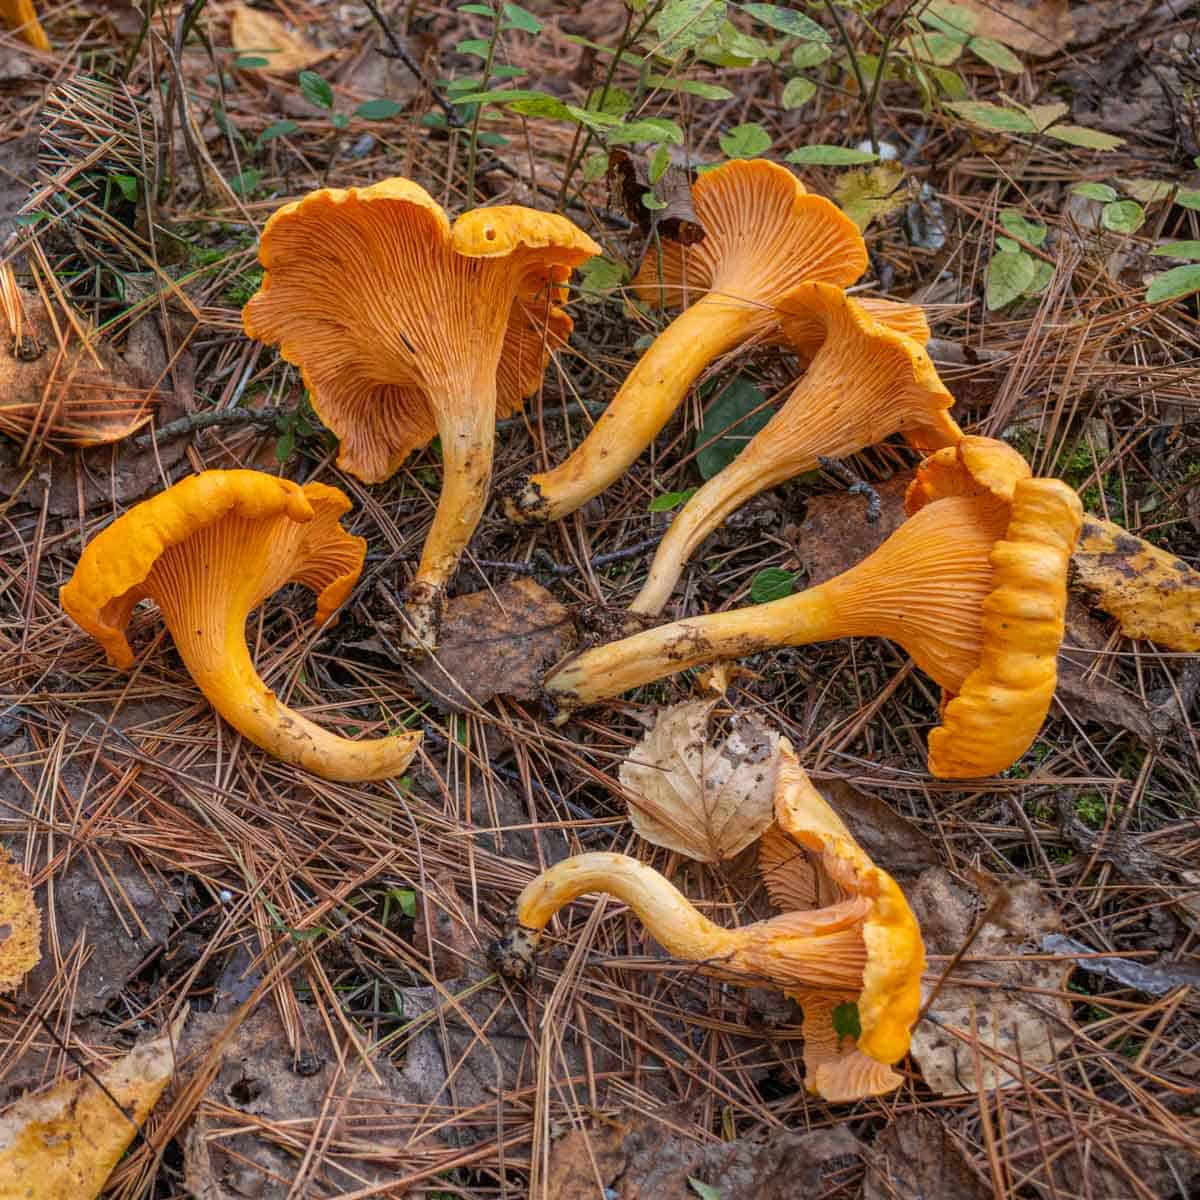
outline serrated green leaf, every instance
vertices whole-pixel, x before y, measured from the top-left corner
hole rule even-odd
[[[667,118],[647,118],[616,127],[606,133],[606,140],[611,144],[621,144],[642,141],[658,144],[666,143],[680,145],[684,144],[684,135],[682,129],[674,122]]]
[[[694,1177],[689,1175],[688,1180],[689,1185],[701,1200],[725,1200],[725,1194],[722,1189],[706,1183]]]
[[[1024,66],[1019,58],[1003,44],[991,38],[973,37],[967,44],[967,49],[986,62],[1000,70],[1010,73],[1019,74],[1024,71]]]
[[[310,70],[299,71],[298,84],[302,95],[311,103],[326,110],[331,110],[333,106],[333,94],[329,83],[321,76]]]
[[[671,154],[666,145],[660,145],[648,165],[648,180],[652,185],[657,183],[665,173],[671,162]]]
[[[792,594],[797,576],[793,573],[776,567],[770,567],[759,571],[754,577],[751,583],[751,598],[756,603],[769,603],[783,598]]]
[[[1004,250],[993,255],[987,270],[985,300],[987,308],[992,311],[1002,308],[1022,295],[1033,283],[1036,273],[1036,263],[1033,257],[1022,251],[1015,252]]]
[[[790,36],[802,38],[809,41],[824,43],[831,41],[830,34],[813,20],[794,9],[763,3],[747,3],[740,6],[742,10],[752,17],[771,28]]]
[[[506,23],[505,28],[533,34],[539,33],[542,28],[541,22],[532,14],[514,3],[506,2],[503,6],[503,13]]]
[[[856,1040],[861,1036],[861,1021],[857,1003],[848,1002],[836,1006],[832,1013],[832,1021],[835,1033],[841,1038],[848,1038]]]
[[[1115,189],[1106,184],[1095,182],[1086,182],[1075,185],[1071,190],[1073,194],[1089,199],[1106,203],[1117,200],[1118,194]]]
[[[795,48],[792,53],[791,60],[793,67],[800,70],[807,69],[823,64],[832,57],[832,51],[826,43],[809,42]]]
[[[770,148],[772,140],[766,129],[760,124],[752,122],[740,125],[719,137],[719,144],[723,152],[730,158],[752,158],[760,155]]]
[[[1035,247],[1040,247],[1044,242],[1048,232],[1047,227],[1042,223],[1025,218],[1021,213],[1013,209],[1005,209],[999,213],[999,223],[1014,237],[1022,240]]]
[[[858,165],[874,162],[877,156],[873,152],[831,145],[819,144],[798,148],[785,156],[787,162],[800,164],[838,166]]]
[[[1125,139],[1109,134],[1075,125],[1068,124],[1051,126],[1041,131],[1046,135],[1069,144],[1100,151],[1111,151],[1123,144]]]
[[[1146,298],[1149,303],[1156,303],[1176,299],[1200,291],[1200,264],[1190,264],[1177,267],[1153,278],[1147,290]]]
[[[784,109],[790,110],[800,107],[813,97],[817,91],[815,83],[804,77],[799,76],[790,80],[784,88],[781,97],[781,104]]]
[[[1117,233],[1132,234],[1145,223],[1145,213],[1141,205],[1136,200],[1126,199],[1105,204],[1101,214],[1101,222],[1104,228]]]
[[[288,136],[296,132],[299,128],[298,122],[286,119],[270,124],[258,136],[254,144],[256,149],[261,149],[263,145],[278,138]]]
[[[1150,251],[1153,256],[1173,257],[1188,259],[1200,259],[1200,240],[1183,240],[1163,244],[1155,247]]]
[[[687,503],[698,489],[694,487],[685,490],[663,493],[651,500],[648,506],[648,512],[660,512],[669,511]]]
[[[702,427],[696,436],[697,465],[702,477],[707,480],[731,463],[749,440],[765,426],[774,414],[772,409],[765,405],[765,393],[741,376],[735,378],[705,411]]]
[[[1035,124],[1028,114],[1019,109],[1002,107],[991,103],[972,101],[958,101],[947,104],[947,108],[969,122],[994,131],[1018,133],[1029,133],[1036,132]]]
[[[726,17],[726,0],[668,0],[653,22],[659,51],[670,56],[677,57],[701,44],[718,33]]]
[[[378,98],[360,104],[355,110],[355,116],[368,120],[384,120],[393,118],[404,111],[405,106],[393,100],[386,98]]]
[[[650,87],[667,91],[680,92],[705,99],[719,101],[733,98],[733,93],[728,89],[719,85],[683,78],[673,78],[658,74],[652,74],[647,77],[647,83]]]

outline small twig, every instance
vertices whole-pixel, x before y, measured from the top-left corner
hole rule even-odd
[[[584,411],[591,415],[598,415],[604,412],[608,406],[608,402],[578,400],[562,406],[543,409],[543,418],[575,415]],[[502,429],[526,425],[528,414],[522,413],[514,416],[502,419],[496,422],[496,429]]]
[[[854,471],[842,461],[818,455],[817,461],[821,468],[848,484],[848,495],[864,495],[867,499],[866,520],[868,524],[875,524],[881,519],[882,503],[878,491],[870,484],[856,475]]]
[[[541,573],[557,577],[581,573],[581,568],[574,564],[561,564],[556,562],[543,547],[534,550],[536,562],[520,562],[474,559],[474,566],[497,570],[509,570],[519,574],[530,575]],[[598,555],[590,559],[590,566],[594,569],[636,557],[657,546],[664,534],[660,533],[628,547]]]
[[[374,0],[364,0],[365,5],[387,40],[388,48],[377,48],[377,51],[387,57],[398,59],[406,66],[442,110],[450,127],[458,129],[465,129],[465,123],[460,114],[427,77],[421,67],[390,27]]]
[[[189,414],[169,423],[154,431],[135,438],[133,444],[140,449],[193,431],[216,426],[250,424],[266,427],[273,426],[290,411],[279,408],[256,410],[239,408]]]
[[[874,153],[878,154],[878,142],[874,127],[874,91],[868,91],[855,48],[833,0],[824,0],[825,6],[845,47],[861,98],[869,142]],[[878,68],[881,75],[884,68],[881,61]]]

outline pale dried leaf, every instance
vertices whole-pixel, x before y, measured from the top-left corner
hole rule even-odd
[[[894,160],[868,168],[847,172],[841,175],[834,188],[835,200],[862,232],[874,221],[906,205],[908,201],[907,189],[903,185],[905,172],[903,166]]]
[[[1069,0],[953,0],[956,6],[967,10],[975,16],[973,36],[997,40],[1010,47],[1041,57],[1047,57],[1060,51],[1073,37],[1074,29]]]
[[[4,848],[0,846],[0,934],[4,934],[0,946],[0,993],[10,991],[15,988],[40,959],[40,914],[34,902],[31,882]]]
[[[281,19],[267,12],[240,5],[235,9],[231,22],[231,41],[238,54],[250,58],[262,57],[268,60],[268,66],[242,68],[267,72],[288,72],[305,70],[328,56],[329,52],[319,49],[300,34],[288,30]]]
[[[185,1009],[165,1035],[133,1048],[125,1057],[107,1068],[63,1082],[48,1091],[19,1099],[0,1119],[0,1196],[36,1200],[89,1200],[97,1196],[172,1077],[175,1065],[175,1047],[187,1014]]]
[[[733,856],[761,835],[773,821],[773,799],[779,760],[779,735],[752,717],[734,715],[724,741],[710,743],[710,720],[716,701],[687,702],[662,711],[655,725],[620,767],[620,782],[629,795],[631,821],[638,833],[650,842],[708,863]]]

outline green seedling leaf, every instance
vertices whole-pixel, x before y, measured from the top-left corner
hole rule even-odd
[[[482,91],[470,91],[453,97],[453,103],[458,104],[510,103],[517,101],[526,101],[542,99],[550,99],[559,104],[563,103],[541,91],[522,89],[493,89]]]
[[[833,1009],[832,1020],[835,1032],[839,1038],[850,1038],[856,1040],[861,1036],[861,1024],[859,1011],[856,1003],[848,1002],[838,1005]]]
[[[504,28],[524,32],[535,35],[541,31],[543,25],[535,16],[514,3],[506,2],[503,6],[503,12],[506,23]]]
[[[704,99],[721,101],[733,98],[733,93],[728,89],[719,85],[681,78],[677,79],[658,74],[652,74],[647,77],[647,84],[652,88],[694,95]]]
[[[813,20],[794,9],[764,3],[749,3],[741,5],[742,10],[752,17],[771,28],[788,35],[819,43],[828,43],[831,39],[829,33]]]
[[[244,197],[250,194],[258,185],[261,179],[261,172],[253,168],[247,168],[229,180],[230,186],[236,195]]]
[[[411,919],[415,919],[417,910],[416,901],[416,894],[413,889],[401,888],[391,888],[388,893],[391,899],[395,901],[403,915]]]
[[[751,598],[756,603],[767,603],[784,598],[792,594],[797,577],[795,573],[774,567],[770,567],[757,572],[751,583]]]
[[[761,155],[772,145],[772,139],[764,127],[757,123],[747,123],[738,126],[719,137],[719,144],[723,152],[730,158],[752,158]]]
[[[1054,264],[1041,260],[1035,260],[1035,271],[1033,281],[1023,294],[1030,296],[1038,296],[1044,292],[1053,278],[1055,269]]]
[[[623,284],[627,278],[626,269],[620,264],[602,256],[597,256],[587,261],[577,269],[577,278],[580,291],[584,296],[594,299],[601,299]]]
[[[808,69],[823,64],[832,57],[832,51],[827,44],[815,42],[809,42],[794,49],[791,56],[792,66],[798,70]]]
[[[46,219],[48,215],[44,212],[31,212],[17,215],[14,219],[16,225],[22,227],[30,227]]]
[[[732,381],[724,391],[705,411],[702,428],[696,436],[697,465],[702,477],[707,480],[731,463],[749,440],[765,426],[774,414],[773,409],[765,405],[765,393],[740,376]]]
[[[509,101],[507,107],[511,111],[522,115],[574,121],[575,119],[569,106],[557,98],[546,94]]]
[[[278,462],[283,463],[289,459],[293,451],[295,442],[295,432],[293,428],[288,428],[282,432],[275,444],[275,455]]]
[[[1026,253],[1003,250],[993,255],[988,267],[986,282],[985,301],[988,309],[994,311],[1004,307],[1025,293],[1033,284],[1036,273],[1036,261]]]
[[[266,57],[259,55],[243,55],[236,58],[233,62],[233,67],[237,69],[259,69],[270,65],[270,60]]]
[[[1017,253],[1023,252],[1020,244],[1012,239],[998,235],[995,240],[996,250],[1008,252]]]
[[[680,145],[684,143],[684,135],[682,130],[675,122],[668,119],[655,117],[643,119],[619,126],[606,132],[605,137],[610,144],[621,144],[642,141],[658,144],[666,143]]]
[[[472,3],[463,5],[456,11],[460,13],[468,13],[489,17],[494,17],[494,10],[485,4],[480,4]]]
[[[582,165],[581,171],[584,181],[591,182],[602,178],[606,175],[608,168],[608,156],[605,152],[589,156]]]
[[[1014,237],[1022,240],[1035,247],[1040,247],[1045,240],[1049,229],[1043,224],[1026,218],[1016,210],[1008,209],[1000,211],[999,218],[1000,224]]]
[[[900,48],[914,58],[925,63],[941,66],[949,66],[956,62],[961,56],[964,46],[962,41],[942,33],[919,31],[904,41]]]
[[[139,192],[139,185],[137,177],[130,174],[112,173],[110,177],[117,186],[125,200],[131,203],[136,203]]]
[[[1124,143],[1124,139],[1102,132],[1075,125],[1068,124],[1051,126],[1041,131],[1046,135],[1069,144],[1100,151],[1113,151]]]
[[[1106,184],[1093,182],[1079,183],[1071,189],[1073,194],[1089,199],[1106,203],[1118,200],[1118,194],[1115,189]]]
[[[1145,213],[1142,207],[1137,201],[1128,199],[1114,201],[1104,205],[1101,214],[1101,222],[1104,228],[1117,233],[1132,234],[1145,223]]]
[[[332,90],[328,82],[318,74],[310,70],[304,70],[299,73],[298,82],[302,95],[311,103],[328,111],[332,109],[334,101]]]
[[[660,145],[648,165],[648,180],[652,185],[657,183],[665,173],[671,162],[671,154],[666,145]]]
[[[838,166],[860,165],[874,162],[877,156],[873,152],[831,145],[817,144],[798,148],[785,156],[787,162],[800,164]]]
[[[1043,131],[1055,121],[1059,119],[1069,111],[1068,105],[1061,102],[1055,102],[1043,105],[1023,107],[1025,111],[1033,121],[1039,131]]]
[[[1174,191],[1175,185],[1167,181],[1144,178],[1136,179],[1122,179],[1118,181],[1122,190],[1144,205],[1148,206],[1168,200]]]
[[[800,107],[813,97],[817,90],[814,82],[806,78],[799,76],[790,80],[784,88],[781,97],[782,108],[790,110]]]
[[[741,33],[731,22],[724,21],[716,39],[710,40],[697,50],[697,56],[718,66],[737,67],[748,67],[762,61],[776,62],[779,57],[780,50],[759,38]]]
[[[396,101],[386,98],[378,98],[360,104],[354,111],[355,116],[368,120],[381,120],[392,119],[404,111],[404,106]]]
[[[1175,203],[1180,206],[1190,210],[1200,210],[1200,189],[1192,189],[1180,188],[1175,196]]]
[[[651,500],[648,506],[648,512],[659,512],[670,511],[683,505],[693,496],[698,489],[694,487],[686,490],[663,493]]]
[[[1147,290],[1146,297],[1148,303],[1157,303],[1177,299],[1191,294],[1200,290],[1200,264],[1191,264],[1177,267],[1153,278]]]
[[[1025,68],[1019,58],[1000,42],[990,38],[974,37],[967,44],[968,49],[984,61],[1000,70],[1010,73],[1021,74]]]
[[[971,123],[993,131],[1019,133],[1030,133],[1037,132],[1037,127],[1032,119],[1025,111],[984,102],[968,101],[958,101],[947,104],[947,108]]]
[[[667,208],[666,202],[658,199],[655,195],[653,191],[646,191],[641,196],[641,203],[643,207],[650,211],[657,211]]]
[[[726,0],[668,0],[655,20],[654,25],[660,51],[670,56],[675,57],[695,48],[718,33],[726,17]]]
[[[492,77],[499,79],[513,79],[522,77],[526,75],[527,71],[521,67],[505,64],[497,65],[493,64],[492,71]]]
[[[1200,259],[1200,241],[1194,240],[1183,240],[1161,244],[1150,251],[1153,256],[1173,257],[1188,259]]]
[[[510,145],[509,139],[499,134],[488,131],[480,131],[477,137],[477,141],[480,146],[500,147]]]
[[[486,60],[488,53],[489,42],[484,39],[467,39],[454,46],[456,52],[477,57]]]
[[[345,129],[348,125],[350,119],[348,115],[343,113],[331,113],[330,120],[334,127],[339,130]]]
[[[943,0],[936,0],[919,12],[919,18],[922,23],[964,44],[969,40],[976,27],[976,15],[969,10]]]
[[[688,1180],[689,1185],[701,1200],[725,1200],[725,1194],[723,1190],[689,1175]]]
[[[266,143],[281,137],[289,136],[299,129],[298,123],[292,120],[285,119],[271,124],[264,129],[258,136],[254,144],[256,150],[262,148]]]
[[[927,69],[929,74],[935,81],[942,93],[951,100],[960,100],[969,94],[967,85],[962,76],[955,72],[941,67],[931,65]]]
[[[630,93],[621,88],[614,86],[610,86],[605,93],[596,93],[587,101],[586,110],[590,112],[600,112],[618,118],[623,117],[633,106],[634,101]]]

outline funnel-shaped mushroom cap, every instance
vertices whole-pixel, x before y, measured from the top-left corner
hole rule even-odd
[[[953,444],[963,436],[947,412],[954,402],[921,344],[875,319],[867,308],[832,285],[812,281],[793,291],[779,303],[781,328],[812,362],[780,410],[727,467],[707,482],[678,513],[657,551],[646,583],[631,607],[636,613],[657,614],[666,603],[686,562],[705,539],[730,514],[760,492],[817,467],[818,457],[842,458],[900,431],[923,449]]]
[[[901,1081],[887,1066],[907,1054],[910,1035],[921,1004],[920,979],[925,964],[923,944],[916,919],[894,879],[873,864],[801,768],[790,745],[784,740],[775,801],[777,825],[765,835],[760,846],[760,869],[772,900],[781,908],[813,908],[855,897],[868,901],[861,929],[868,955],[861,979],[824,992],[792,992],[805,1010],[805,1051],[810,1089],[831,1100],[847,1100],[891,1090]],[[832,1023],[833,1009],[846,1002],[857,1006],[860,1031],[855,1043],[841,1050]]]
[[[186,668],[216,710],[247,739],[280,758],[328,779],[355,781],[390,777],[404,771],[420,739],[419,733],[362,741],[339,738],[282,704],[254,671],[245,638],[245,619],[267,597],[290,581],[305,585],[317,594],[316,623],[321,625],[346,600],[361,570],[367,544],[343,531],[339,520],[351,505],[342,492],[315,482],[303,486],[252,470],[212,470],[184,480],[122,515],[88,543],[70,581],[61,589],[60,600],[67,613],[103,646],[112,664],[128,669],[135,657],[124,633],[135,606],[146,597],[156,601]]]
[[[700,177],[693,187],[693,202],[707,233],[703,241],[688,247],[663,242],[661,290],[656,250],[648,254],[634,283],[642,296],[688,306],[648,348],[586,439],[554,470],[530,477],[505,502],[510,517],[518,522],[561,519],[609,486],[635,461],[668,421],[707,364],[753,337],[778,338],[776,306],[781,298],[805,281],[816,280],[842,288],[854,282],[867,266],[866,246],[854,223],[826,198],[807,194],[802,184],[783,167],[764,161],[732,161]]]
[[[17,31],[17,36],[36,49],[46,51],[51,49],[49,40],[37,16],[32,0],[0,0],[0,23],[10,29]]]
[[[757,320],[764,330],[773,322],[773,305],[792,288],[812,279],[845,287],[855,282],[867,267],[866,246],[855,224],[826,199],[807,193],[802,183],[785,168],[765,160],[734,160],[698,177],[692,187],[693,207],[707,234],[703,240],[688,246],[664,240],[660,253],[648,252],[633,283],[643,300],[676,308],[709,292],[754,303],[763,308]]]
[[[341,439],[339,466],[369,483],[389,478],[409,453],[440,435],[444,472],[441,498],[410,595],[411,641],[433,648],[443,592],[482,513],[490,484],[495,418],[513,412],[539,384],[548,353],[570,333],[571,322],[559,306],[571,268],[600,251],[598,246],[566,218],[511,205],[464,213],[454,225],[427,192],[407,179],[390,179],[366,188],[320,190],[279,210],[266,224],[258,253],[266,272],[262,287],[243,310],[246,333],[279,346],[284,357],[300,366],[318,416]]]
[[[933,456],[909,493],[913,515],[864,562],[819,586],[771,603],[678,621],[582,653],[555,672],[543,687],[566,710],[702,663],[749,655],[779,645],[798,645],[847,636],[884,636],[900,644],[947,694],[942,727],[930,734],[930,772],[946,778],[975,778],[1009,767],[1031,744],[1046,715],[1055,687],[1057,650],[1064,633],[1067,567],[1080,529],[1081,509],[1075,493],[1059,480],[1028,478],[1028,467],[1006,445],[985,438],[970,438]]]
[[[790,912],[739,928],[724,929],[703,916],[682,893],[650,867],[622,854],[587,853],[559,862],[527,886],[517,900],[516,920],[536,937],[556,911],[581,894],[606,891],[629,904],[659,943],[674,957],[702,964],[706,970],[755,986],[767,985],[837,1003],[847,997],[858,1003],[862,1031],[857,1048],[877,1065],[894,1062],[907,1051],[909,1031],[919,1009],[919,978],[925,961],[917,923],[893,880],[873,865],[810,784],[787,746],[776,794],[778,826],[794,839],[793,851],[810,850],[832,883],[833,897],[823,908]],[[819,1076],[809,1084],[827,1098],[848,1099],[892,1088],[898,1080],[889,1070],[876,1070],[867,1091],[833,1096]],[[831,1091],[845,1093],[847,1080],[834,1076]]]

